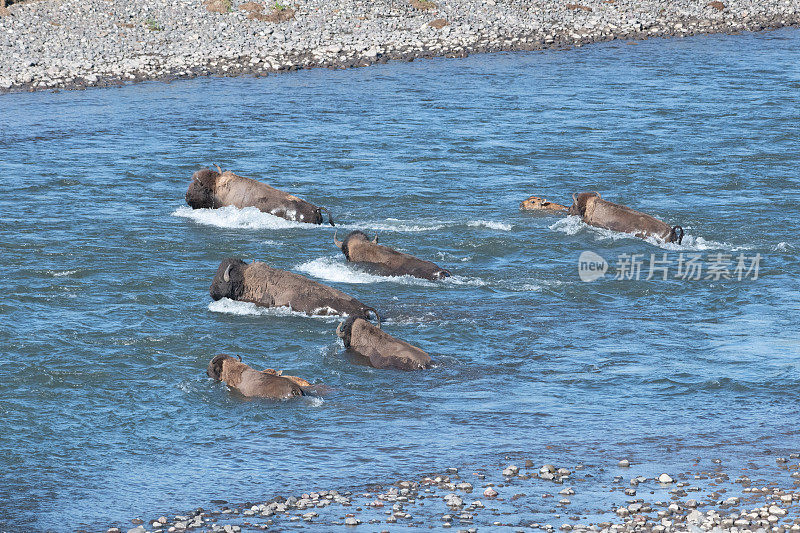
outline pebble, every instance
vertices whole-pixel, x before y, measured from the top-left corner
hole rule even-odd
[[[621,467],[629,467],[630,465],[630,461],[627,459],[622,459],[624,460],[620,460],[618,464]]]
[[[664,484],[671,483],[675,480],[666,473],[662,473],[658,478],[659,482]]]
[[[498,493],[495,489],[491,487],[487,487],[484,491],[483,493],[485,497],[490,498],[495,498],[498,494]]]

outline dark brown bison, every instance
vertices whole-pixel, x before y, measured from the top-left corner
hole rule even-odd
[[[569,209],[569,214],[582,217],[585,223],[593,226],[626,233],[631,233],[640,238],[655,237],[667,242],[675,242],[681,244],[684,233],[682,226],[670,226],[666,223],[650,215],[632,209],[626,206],[603,200],[598,192],[573,194],[573,204]]]
[[[380,319],[377,327],[363,318],[352,316],[337,326],[336,333],[343,341],[345,347],[359,354],[367,359],[370,365],[376,368],[393,368],[403,370],[416,370],[431,367],[431,358],[426,352],[404,341],[397,339],[380,329]]]
[[[545,199],[535,196],[531,196],[520,203],[520,210],[541,210],[563,212],[565,212],[569,209],[565,206],[551,202]]]
[[[249,302],[266,307],[288,307],[295,311],[311,315],[339,315],[366,316],[370,310],[377,316],[377,312],[349,295],[300,275],[271,267],[262,262],[246,263],[240,259],[230,258],[222,261],[212,282],[210,294],[215,301],[224,297],[234,300]]]
[[[438,280],[451,276],[450,272],[429,261],[422,260],[411,255],[403,253],[377,243],[377,235],[372,241],[362,231],[353,231],[345,237],[344,241],[339,241],[334,234],[334,244],[341,249],[347,260],[364,266],[382,275],[391,276],[401,276],[406,275],[429,280]]]
[[[225,206],[234,206],[238,208],[255,207],[264,212],[292,221],[321,224],[323,220],[322,211],[328,212],[329,222],[333,227],[334,222],[328,210],[310,203],[295,196],[258,181],[237,175],[229,171],[222,172],[217,166],[219,172],[204,168],[194,173],[186,195],[186,201],[193,209],[206,208],[217,208]]]
[[[240,357],[238,359],[225,355],[216,355],[210,362],[207,369],[207,375],[216,380],[224,381],[230,388],[235,390],[247,397],[257,397],[275,399],[287,399],[305,395],[303,387],[294,380],[273,373],[258,371],[243,363]]]

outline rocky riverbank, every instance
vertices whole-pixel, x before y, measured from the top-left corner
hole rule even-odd
[[[737,472],[730,471],[720,459],[697,460],[683,472],[661,472],[653,467],[624,459],[607,465],[552,465],[521,459],[514,465],[509,457],[490,468],[456,468],[386,485],[372,484],[353,491],[317,490],[291,496],[278,496],[266,502],[229,503],[224,501],[211,502],[212,508],[200,509],[170,518],[134,519],[130,525],[110,527],[107,533],[175,533],[189,530],[223,532],[299,529],[325,531],[346,528],[355,531],[402,531],[452,527],[465,532],[488,530],[600,533],[647,532],[653,533],[723,531],[735,533],[800,533],[800,453],[794,453],[786,457],[776,457],[771,465],[749,462]]]
[[[122,0],[39,0],[0,7],[0,92],[113,85],[144,80],[201,76],[264,75],[275,72],[317,67],[348,68],[395,60],[440,56],[455,57],[478,52],[561,48],[608,40],[752,31],[800,24],[800,0],[731,0],[662,2],[654,0],[578,0],[529,2],[516,0],[407,0],[364,2],[349,0],[248,1],[238,0],[143,0],[135,3]]]

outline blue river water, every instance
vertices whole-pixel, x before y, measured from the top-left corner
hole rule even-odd
[[[5,272],[0,281],[0,531],[101,531],[110,524],[208,506],[212,499],[256,501],[289,491],[352,487],[450,466],[494,463],[505,453],[521,453],[537,461],[605,463],[624,457],[674,467],[713,452],[734,464],[800,447],[800,270],[798,228],[800,181],[800,31],[791,29],[755,34],[611,43],[564,51],[499,54],[398,63],[346,71],[316,70],[262,78],[201,79],[78,92],[0,95],[0,251]],[[438,364],[429,371],[406,373],[356,365],[334,334],[337,321],[209,299],[208,288],[219,261],[230,256],[261,260],[337,287],[382,311],[387,331],[428,351]],[[292,192],[332,211],[340,229],[379,232],[382,243],[439,263],[455,275],[443,283],[373,276],[347,264],[332,242],[334,228],[290,223],[252,210],[190,210],[182,199],[193,171],[212,163]],[[666,245],[588,227],[576,219],[520,212],[519,202],[533,193],[567,205],[573,192],[589,190],[687,228],[684,243]],[[273,367],[331,388],[325,396],[290,402],[244,401],[204,375],[208,361],[217,353],[238,354],[255,368]],[[605,277],[587,284],[578,277],[578,256],[592,250],[611,264]],[[676,278],[681,252],[704,264],[701,279]],[[673,262],[667,278],[646,279],[651,255]],[[640,279],[623,267],[632,253],[644,261]],[[716,258],[731,279],[705,279]],[[736,276],[739,257],[749,270]]]

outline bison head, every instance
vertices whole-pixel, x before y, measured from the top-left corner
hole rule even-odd
[[[573,199],[573,203],[567,212],[571,215],[582,216],[585,214],[586,205],[589,199],[594,197],[601,198],[601,195],[597,192],[588,192],[586,193],[580,193],[572,195]]]
[[[376,318],[377,322],[377,327],[381,329],[381,318],[377,311],[371,307],[365,307],[357,314],[352,315],[338,325],[336,331],[337,336],[343,340],[345,348],[349,348],[351,344],[352,327],[356,319],[368,320],[368,316],[369,312],[372,312]]]
[[[234,300],[238,300],[244,292],[244,270],[248,265],[240,259],[224,259],[219,266],[210,288],[210,294],[213,300],[218,300],[225,297]]]
[[[216,380],[220,380],[222,375],[224,362],[228,360],[235,361],[236,359],[227,355],[221,354],[217,355],[210,361],[206,372],[208,376]],[[238,360],[241,361],[241,357],[239,355]]]
[[[188,205],[194,209],[219,207],[216,203],[214,192],[217,178],[222,174],[206,168],[203,168],[193,174],[191,183],[188,189],[185,197]]]
[[[347,259],[350,260],[349,249],[350,244],[357,242],[369,242],[377,244],[378,240],[377,233],[371,241],[366,234],[358,230],[356,230],[347,235],[343,241],[338,241],[335,233],[334,238],[334,244],[341,249]]]
[[[345,348],[349,348],[351,344],[351,338],[352,328],[353,324],[358,317],[356,316],[350,316],[343,322],[338,325],[336,331],[337,336],[342,339],[344,344]]]
[[[521,202],[520,207],[521,210],[540,210],[557,211],[566,210],[566,207],[536,196],[532,196]]]

